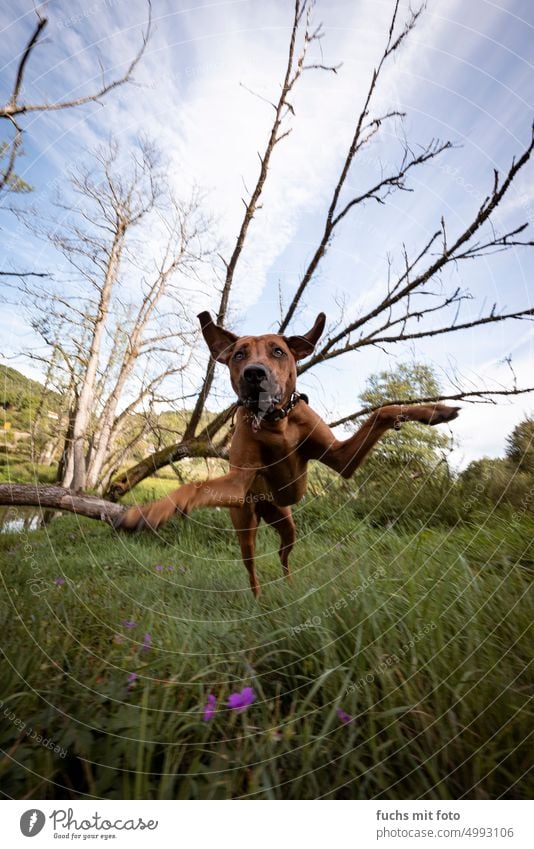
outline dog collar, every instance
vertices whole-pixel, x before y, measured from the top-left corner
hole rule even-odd
[[[287,403],[281,408],[275,409],[261,417],[251,413],[253,429],[258,430],[262,422],[272,423],[277,422],[287,417],[299,401],[302,400],[306,403],[310,403],[308,397],[305,393],[301,393],[294,391],[291,395]],[[247,407],[247,402],[238,399],[237,405]]]
[[[308,395],[294,391],[290,397],[290,398],[284,407],[274,410],[263,417],[263,420],[269,422],[276,422],[283,419],[287,416],[300,400],[302,400],[306,403],[308,403]]]

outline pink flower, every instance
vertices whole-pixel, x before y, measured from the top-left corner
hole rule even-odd
[[[240,694],[238,691],[230,695],[228,699],[227,704],[230,709],[242,711],[250,705],[256,700],[256,695],[251,687],[244,687]]]
[[[125,639],[123,635],[121,634],[115,634],[114,637],[114,642],[118,644],[123,644]]]
[[[203,721],[207,722],[212,720],[216,710],[217,699],[214,695],[210,693],[207,698],[206,706],[204,706],[203,717]]]
[[[137,673],[133,672],[131,672],[128,676],[128,684],[135,682],[138,676]]]
[[[151,634],[147,632],[144,636],[142,649],[143,651],[147,651],[150,649],[152,640]]]
[[[345,724],[349,723],[353,721],[353,717],[352,717],[345,712],[340,708],[336,708],[336,713],[341,722]]]

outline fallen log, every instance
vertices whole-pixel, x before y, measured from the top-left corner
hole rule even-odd
[[[106,522],[110,525],[126,508],[121,505],[93,496],[72,492],[59,486],[31,484],[0,484],[0,505],[40,507],[44,509],[50,508],[67,511],[81,516]]]

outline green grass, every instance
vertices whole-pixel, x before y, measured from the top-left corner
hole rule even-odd
[[[53,466],[39,465],[33,462],[29,456],[26,460],[21,460],[19,456],[15,456],[0,453],[0,483],[54,483],[56,476],[56,468]]]
[[[532,574],[534,521],[526,516],[514,524],[501,517],[453,528],[372,528],[355,517],[351,504],[309,498],[296,512],[300,538],[292,557],[294,585],[282,582],[273,531],[260,528],[258,570],[264,591],[259,601],[253,599],[225,511],[198,512],[187,522],[173,522],[158,535],[120,536],[102,525],[66,515],[36,533],[0,536],[3,590],[2,619],[4,661],[0,675],[1,788],[15,798],[205,798],[461,798],[532,797],[531,714],[532,599],[528,592]],[[223,707],[229,693],[252,685],[258,700],[240,714]],[[202,709],[209,691],[218,697],[218,712],[211,723],[202,722]],[[66,751],[65,758],[30,739],[31,731],[41,734]],[[355,718],[344,725],[335,712],[338,706]],[[142,650],[145,632],[152,635],[152,648]],[[138,623],[130,630],[120,623],[128,618]],[[139,676],[129,689],[127,679],[132,671]],[[52,583],[60,575],[67,579],[62,587]]]

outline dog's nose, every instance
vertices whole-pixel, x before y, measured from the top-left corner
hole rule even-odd
[[[257,364],[248,366],[244,369],[243,376],[247,382],[253,385],[257,385],[267,378],[267,370],[261,365]]]

